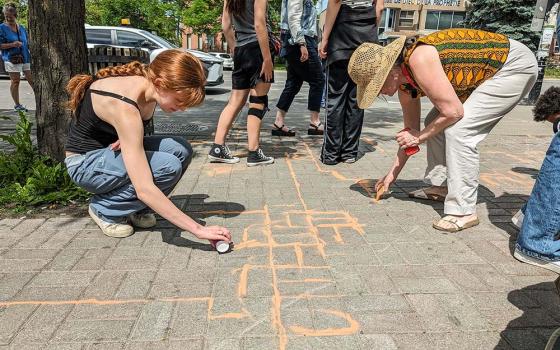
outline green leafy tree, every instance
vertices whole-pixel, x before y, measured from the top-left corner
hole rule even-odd
[[[221,17],[223,5],[223,0],[191,0],[182,12],[182,21],[185,26],[193,29],[193,32],[198,33],[215,34],[221,31]]]
[[[11,3],[15,4],[18,9],[18,23],[22,24],[24,27],[28,28],[28,4],[27,0],[0,0],[0,23],[4,21],[4,17],[2,12],[1,9],[3,8],[4,4]]]
[[[86,0],[86,23],[93,25],[98,25],[117,26],[121,24],[121,19],[128,18],[132,27],[147,30],[176,43],[179,41],[178,34],[181,7],[183,6],[183,2],[176,0],[171,1],[153,0]]]
[[[536,51],[539,41],[540,35],[530,29],[532,19],[535,8],[535,0],[472,0],[470,5],[467,9],[466,27],[481,29],[506,35],[510,38],[521,42],[528,46],[532,50]]]

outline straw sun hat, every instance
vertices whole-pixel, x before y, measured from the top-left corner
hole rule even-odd
[[[374,43],[364,43],[357,48],[352,55],[349,62],[348,69],[349,76],[357,84],[357,99],[359,108],[364,109],[368,108],[373,102],[378,95],[386,79],[396,60],[401,53],[405,42],[406,36],[401,36],[386,46],[382,46]]]

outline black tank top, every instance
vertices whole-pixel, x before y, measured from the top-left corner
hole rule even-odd
[[[119,99],[134,106],[141,112],[136,102],[124,96],[109,92],[91,89],[88,89],[81,103],[76,112],[77,118],[73,118],[70,125],[67,142],[66,141],[65,150],[74,153],[83,154],[93,150],[101,149],[106,147],[118,140],[118,136],[114,127],[101,119],[95,114],[92,103],[91,94],[94,93],[100,95],[107,96]],[[151,120],[143,121],[145,127]]]

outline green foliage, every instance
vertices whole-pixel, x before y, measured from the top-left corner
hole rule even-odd
[[[184,5],[183,1],[179,0],[164,1],[160,0],[86,0],[86,23],[90,25],[96,25],[119,26],[122,18],[128,18],[132,27],[146,30],[154,33],[172,42],[178,43],[179,39],[177,36],[178,25],[181,10]]]
[[[18,9],[18,15],[17,22],[22,25],[26,28],[28,28],[28,1],[26,0],[0,0],[0,23],[4,22],[4,18],[3,14],[1,10],[5,3],[15,3]]]
[[[528,46],[531,50],[536,51],[539,42],[540,34],[530,30],[531,23],[535,7],[535,0],[472,0],[470,7],[467,8],[467,17],[465,22],[466,28],[475,28],[500,33],[506,35],[510,38],[521,42]]]
[[[89,196],[87,192],[79,188],[71,181],[64,165],[39,154],[33,145],[31,137],[32,124],[24,113],[20,112],[20,116],[14,133],[7,135],[0,135],[0,139],[14,147],[12,152],[0,152],[0,185],[3,189],[0,193],[0,205],[13,207],[17,210],[21,210],[27,207],[47,203],[66,203],[71,200],[88,198]]]
[[[560,67],[547,67],[545,71],[545,78],[552,78],[559,79],[560,77]]]
[[[191,27],[194,33],[198,33],[215,34],[221,31],[221,17],[223,6],[223,0],[192,0],[182,12],[181,16],[182,20],[186,27]]]
[[[198,33],[215,34],[221,31],[221,18],[224,0],[190,0],[185,2],[185,7],[181,14],[181,19],[185,26],[193,28],[193,33]],[[281,4],[282,0],[268,0],[268,12],[273,30],[277,28],[280,20]]]

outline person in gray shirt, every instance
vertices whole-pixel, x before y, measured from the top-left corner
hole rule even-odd
[[[260,129],[262,120],[268,110],[268,92],[274,80],[273,67],[273,49],[270,44],[271,32],[267,17],[267,0],[226,0],[224,3],[222,19],[222,29],[230,49],[234,51],[234,70],[232,74],[232,92],[228,102],[221,114],[218,123],[214,143],[208,155],[210,161],[230,164],[239,162],[239,158],[232,155],[225,142],[228,133],[236,117],[249,98],[249,107],[247,119],[248,145],[249,154],[247,160],[247,166],[267,165],[274,162],[274,158],[265,155],[259,146]]]

